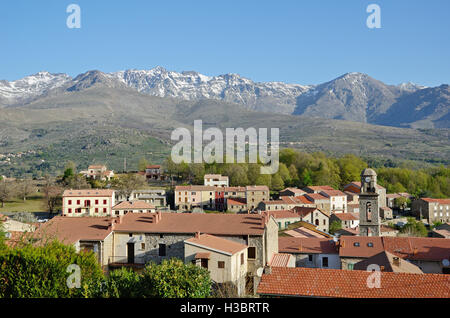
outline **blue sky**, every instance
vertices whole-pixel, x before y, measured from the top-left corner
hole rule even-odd
[[[450,82],[450,0],[342,1],[308,0],[283,1],[245,0],[140,1],[60,0],[46,1],[16,0],[0,2],[0,79],[13,80],[44,70],[55,73],[67,73],[72,76],[93,69],[109,72],[132,68],[147,69],[160,65],[174,71],[193,70],[209,75],[236,73],[257,81],[279,81],[304,84],[315,84],[330,80],[347,72],[362,72],[391,85],[409,81],[429,86]],[[73,2],[81,7],[81,29],[68,29],[66,7]],[[373,2],[381,7],[381,29],[368,29],[366,7]]]

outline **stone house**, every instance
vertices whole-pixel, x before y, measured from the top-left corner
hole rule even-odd
[[[184,259],[186,263],[191,263],[209,270],[211,279],[218,284],[232,283],[236,288],[238,295],[243,295],[245,292],[246,277],[248,272],[247,268],[248,246],[243,244],[219,237],[207,234],[201,234],[197,233],[194,237],[184,241]]]
[[[423,198],[412,201],[412,213],[417,217],[421,219],[425,219],[428,224],[431,224],[436,221],[443,223],[450,222],[450,199],[443,199]]]
[[[293,255],[296,260],[296,267],[321,268],[340,269],[341,266],[338,249],[335,242],[332,239],[318,238],[283,237],[279,237],[279,253],[287,253]]]

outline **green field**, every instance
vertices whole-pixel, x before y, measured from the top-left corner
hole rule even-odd
[[[36,193],[28,198],[24,201],[20,199],[16,199],[9,201],[5,202],[4,207],[0,207],[0,213],[3,212],[41,212],[45,211],[43,204],[43,198],[42,194]]]

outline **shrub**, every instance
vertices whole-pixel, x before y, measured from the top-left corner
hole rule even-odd
[[[141,276],[137,273],[130,269],[124,268],[111,271],[103,284],[101,289],[103,297],[120,298],[135,298],[142,297],[141,284]]]
[[[55,241],[53,241],[43,246],[35,247],[31,245],[27,245],[21,248],[11,249],[3,249],[0,253],[0,298],[30,298],[43,297],[47,298],[60,297],[91,297],[97,294],[98,287],[100,286],[103,276],[101,269],[97,262],[95,255],[91,252],[86,252],[76,253],[74,246],[67,246]],[[71,273],[66,270],[71,263],[80,266],[81,272],[81,288],[68,288],[67,281]]]
[[[208,270],[191,264],[184,264],[181,260],[173,258],[169,260],[165,260],[159,265],[151,263],[145,267],[142,279],[142,287],[144,297],[171,298],[202,298],[210,296],[212,284]]]

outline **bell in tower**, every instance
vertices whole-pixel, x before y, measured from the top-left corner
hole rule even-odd
[[[380,236],[380,221],[378,201],[378,194],[376,189],[377,179],[377,174],[373,169],[367,168],[362,171],[361,176],[361,189],[359,197],[360,222],[359,226],[360,230],[360,236]]]

